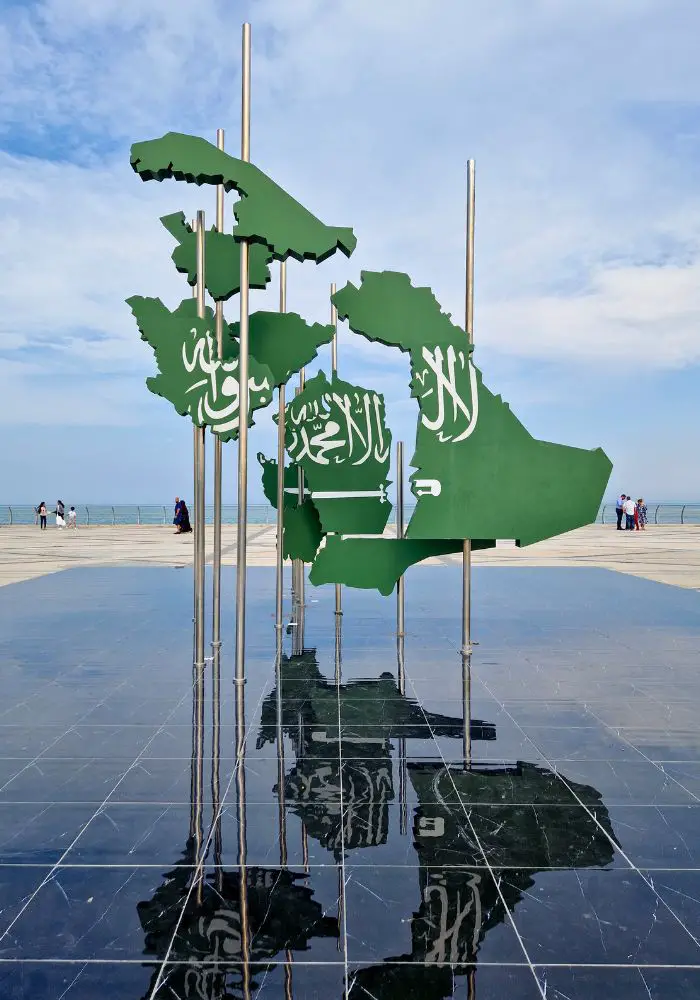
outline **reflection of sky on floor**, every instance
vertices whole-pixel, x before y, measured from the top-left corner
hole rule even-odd
[[[203,726],[195,725],[198,688],[191,671],[191,576],[171,569],[75,570],[0,590],[0,654],[4,697],[0,717],[0,996],[37,998],[252,997],[497,998],[613,996],[622,1000],[692,996],[700,989],[700,736],[694,713],[700,632],[699,595],[599,570],[476,569],[468,763],[465,767],[462,662],[457,653],[459,570],[420,568],[407,577],[407,640],[399,651],[393,633],[395,600],[346,591],[341,636],[335,634],[332,588],[307,589],[306,652],[275,661],[271,569],[249,571],[245,762],[237,761],[232,660],[233,570],[224,570],[224,656],[218,717],[212,702],[212,663],[205,668]]]

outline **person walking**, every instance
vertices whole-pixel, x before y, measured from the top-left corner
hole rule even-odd
[[[635,524],[635,508],[636,506],[629,496],[626,496],[623,507],[626,519],[626,523],[625,530],[634,530]]]
[[[77,514],[74,506],[71,506],[68,514],[67,523],[68,528],[77,529]]]
[[[616,506],[617,530],[622,530],[622,519],[624,511],[624,504],[626,499],[626,495],[622,494],[616,501]]]
[[[185,501],[177,497],[175,499],[175,514],[173,522],[176,526],[176,534],[192,532],[189,516],[189,512]]]
[[[40,504],[37,509],[41,531],[47,528],[47,509],[45,501],[42,500]]]
[[[56,506],[55,515],[56,513],[56,524],[58,528],[65,528],[65,506],[62,500],[58,500]]]
[[[638,520],[637,529],[643,531],[645,530],[648,518],[648,510],[643,498],[639,498],[636,505]]]

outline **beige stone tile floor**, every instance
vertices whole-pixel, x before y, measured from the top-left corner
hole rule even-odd
[[[617,532],[614,527],[595,524],[523,549],[504,543],[494,550],[474,554],[474,565],[567,566],[602,567],[660,582],[700,590],[700,526],[649,526],[646,532]],[[33,526],[0,526],[0,586],[75,567],[135,565],[173,566],[192,564],[193,535],[177,536],[170,525],[162,526],[102,526],[80,527],[74,531],[51,526],[44,532]],[[275,525],[250,525],[248,533],[248,565],[273,567],[275,559]],[[222,537],[222,558],[225,565],[236,564],[236,525],[225,525]],[[448,565],[461,559],[457,554],[428,561]],[[207,559],[212,558],[212,535],[209,527],[207,539]]]

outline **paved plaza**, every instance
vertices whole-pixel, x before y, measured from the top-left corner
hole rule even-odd
[[[613,526],[595,524],[523,549],[501,542],[497,549],[473,554],[474,565],[509,566],[569,566],[605,568],[655,581],[700,590],[700,526],[649,526],[645,532],[617,532]],[[0,586],[70,568],[92,566],[156,566],[193,565],[193,535],[177,536],[171,526],[82,526],[75,531],[50,526],[44,533],[32,526],[13,526],[0,529]],[[252,566],[275,566],[275,525],[252,525],[248,528],[248,564]],[[222,531],[222,560],[224,565],[236,565],[236,525],[224,525]],[[459,554],[428,559],[427,564],[451,565],[461,560]],[[209,526],[207,542],[208,562],[212,559],[213,533]]]
[[[250,525],[246,685],[234,687],[233,613],[223,613],[222,657],[208,659],[201,674],[192,669],[192,538],[175,536],[170,528],[2,529],[3,585],[0,592],[0,997],[39,1000],[224,1000],[394,999],[541,1000],[677,1000],[700,995],[700,680],[700,529],[663,527],[631,537],[597,525],[521,552],[507,546],[474,558],[472,657],[459,655],[461,567],[453,556],[411,569],[406,580],[406,637],[396,641],[395,597],[343,589],[343,616],[335,617],[333,587],[307,588],[303,652],[292,652],[293,624],[277,650],[274,623],[274,526]],[[235,527],[224,530],[223,594],[230,610],[235,581]],[[285,619],[296,619],[287,593]]]

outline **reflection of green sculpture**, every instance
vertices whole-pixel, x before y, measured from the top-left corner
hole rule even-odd
[[[384,672],[378,679],[351,681],[339,687],[324,678],[319,669],[314,649],[299,656],[281,658],[281,692],[273,691],[263,703],[257,749],[277,740],[278,693],[282,709],[281,725],[295,752],[296,764],[285,777],[284,796],[291,809],[303,820],[307,832],[340,861],[343,845],[347,851],[386,844],[389,830],[389,807],[395,796],[391,754],[393,738],[423,739],[430,733],[462,740],[463,720],[425,711],[414,701],[401,694],[392,675]],[[495,740],[495,727],[489,723],[471,720],[472,740]],[[340,699],[343,768],[340,767],[338,713]]]
[[[205,233],[205,288],[214,300],[225,300],[240,292],[240,255],[241,245],[231,234],[220,233],[214,227]],[[184,213],[179,212],[162,217],[161,222],[178,243],[171,257],[179,272],[187,274],[188,284],[196,285],[196,232],[186,221]],[[271,277],[268,265],[273,255],[263,246],[252,244],[249,253],[249,287],[264,290]]]
[[[320,372],[286,408],[286,448],[293,461],[303,468],[313,501],[318,510],[323,530],[329,532],[382,534],[391,510],[387,495],[391,435],[386,425],[383,397],[378,393],[355,386],[334,377],[330,383]]]
[[[337,918],[327,915],[311,889],[303,883],[303,876],[278,868],[249,867],[245,869],[245,922],[243,926],[240,870],[222,870],[204,877],[201,898],[191,889],[193,852],[188,849],[179,865],[164,875],[162,884],[155,889],[153,897],[136,905],[145,938],[144,953],[156,965],[148,994],[149,999],[165,957],[172,965],[167,977],[167,988],[172,997],[230,998],[247,995],[241,990],[244,979],[242,935],[246,926],[250,942],[248,954],[252,975],[264,980],[273,960],[288,957],[290,952],[307,951],[313,938],[336,938],[340,934]],[[260,985],[252,981],[250,988]]]
[[[429,290],[412,286],[407,275],[391,272],[363,273],[361,288],[348,285],[335,294],[334,302],[354,332],[411,353],[412,395],[418,399],[420,415],[411,488],[418,501],[406,533],[408,538],[484,539],[513,538],[520,544],[529,544],[594,521],[612,466],[602,450],[589,451],[534,440],[502,400],[484,387],[480,373],[472,364],[466,334],[448,319]]]
[[[242,195],[234,210],[238,225],[234,228],[234,237],[266,245],[276,259],[286,259],[289,255],[298,260],[312,259],[319,263],[339,249],[349,257],[357,244],[352,229],[326,226],[270,179],[255,165],[230,156],[203,138],[170,132],[158,139],[133,144],[131,151],[131,165],[143,180],[172,178],[198,184],[223,184],[227,191],[234,189]]]
[[[615,840],[610,820],[598,792],[590,786],[567,782],[576,795],[596,816],[579,807],[561,776],[531,764],[465,771],[462,767],[449,768],[439,764],[408,763],[408,772],[419,803],[414,819],[414,844],[419,860],[420,905],[411,922],[411,955],[387,957],[384,962],[358,970],[349,994],[353,1000],[368,996],[414,1000],[445,1000],[453,995],[453,975],[465,975],[477,964],[479,947],[490,930],[505,921],[523,896],[533,885],[536,871],[551,868],[572,869],[607,866],[613,861]],[[535,806],[521,803],[544,803],[554,807],[538,814]],[[575,805],[576,821],[571,823],[571,815],[563,805]],[[496,870],[497,886],[489,868]]]

